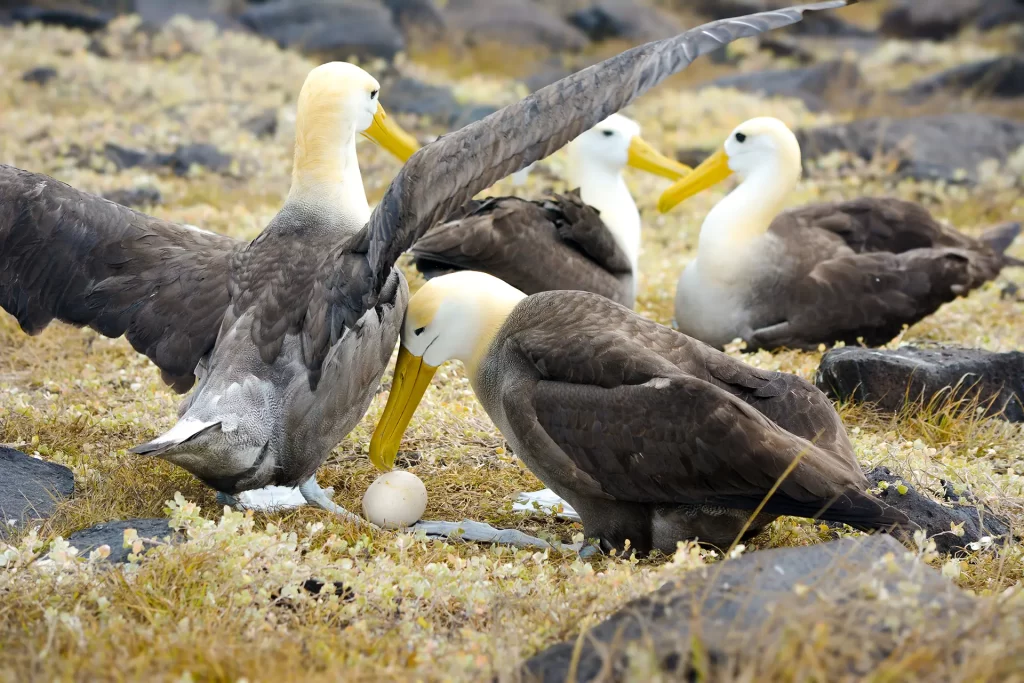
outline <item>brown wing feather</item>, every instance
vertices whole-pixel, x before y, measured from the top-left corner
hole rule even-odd
[[[367,282],[353,276],[352,269],[363,270],[352,263],[347,252],[336,251],[337,263],[322,276],[320,288],[327,300],[311,304],[331,310],[326,314],[335,324],[353,325],[366,310],[375,305],[377,296],[400,254],[408,249],[423,233],[491,184],[549,155],[699,57],[730,42],[798,22],[805,11],[838,8],[850,3],[846,0],[831,0],[708,23],[671,38],[636,47],[571,75],[499,111],[425,146],[409,159],[374,210],[369,222],[365,256],[369,263]],[[318,364],[326,356],[328,338],[341,332],[324,330],[315,340],[311,360]]]
[[[596,295],[580,292],[552,292],[532,296],[519,306],[504,328],[505,344],[534,368],[544,393],[536,395],[553,414],[560,412],[553,402],[566,397],[565,409],[573,412],[578,423],[597,430],[620,429],[622,439],[630,434],[648,437],[653,429],[675,434],[671,439],[683,439],[695,458],[706,444],[740,458],[770,454],[780,448],[805,448],[816,442],[814,461],[827,464],[832,480],[864,482],[849,442],[831,403],[821,392],[799,377],[757,369]],[[579,393],[571,400],[594,403],[600,395],[609,403],[598,421],[586,421],[565,394],[581,388],[609,390],[613,393]],[[739,434],[718,433],[735,421],[749,438],[767,441],[726,446],[724,439],[740,439]],[[643,427],[647,411],[664,409],[676,416],[662,425]],[[766,464],[765,477],[777,474]],[[663,407],[648,406],[645,396]],[[759,450],[767,442],[772,449]]]
[[[856,253],[882,252],[901,253],[914,249],[934,247],[955,247],[983,251],[989,249],[984,243],[945,226],[935,220],[925,208],[916,203],[895,198],[863,197],[847,201],[810,204],[785,211],[773,221],[770,230],[791,239],[798,239],[798,233],[814,229],[827,231],[839,237]]]
[[[887,343],[901,331],[904,324],[911,325],[937,310],[940,306],[978,287],[993,276],[987,259],[970,251],[951,248],[917,249],[899,254],[881,253],[853,254],[830,259],[815,266],[808,275],[788,285],[777,299],[781,306],[779,322],[755,332],[747,339],[748,349],[785,347],[794,348],[815,348],[822,343],[829,344],[839,341],[854,344],[860,339],[869,346]]]
[[[574,289],[594,292],[615,300],[623,298],[623,288],[615,274],[630,272],[630,264],[601,220],[597,211],[583,203],[577,195],[555,195],[550,200],[530,201],[513,197],[498,197],[479,202],[468,212],[460,211],[461,216],[435,226],[414,244],[411,250],[421,271],[440,265],[486,272],[499,278],[528,294],[551,290]]]
[[[813,516],[828,507],[820,516],[870,528],[904,522],[863,492],[866,482],[834,410],[821,393],[795,377],[759,371],[596,296],[577,292],[554,292],[531,297],[515,312],[504,342],[536,371],[536,383],[505,394],[505,415],[518,435],[564,479],[573,479],[585,495],[656,504],[708,503],[748,509],[756,507],[795,458],[801,458],[765,509],[771,513]],[[789,417],[789,424],[814,432],[809,438],[825,436],[816,445],[768,418],[768,414],[783,415],[789,410],[805,418]],[[676,345],[664,343],[675,336]]]
[[[213,347],[229,298],[228,283],[231,254],[244,243],[227,237],[207,233],[157,219],[75,189],[49,177],[0,164],[0,303],[30,335],[38,333],[54,319],[80,326],[88,326],[111,338],[125,335],[135,349],[149,357],[163,372],[164,379],[180,392],[192,386],[196,364]]]
[[[828,398],[811,383],[795,375],[756,368],[712,348],[706,344],[643,317],[624,307],[590,294],[549,293],[535,296],[525,301],[515,319],[509,322],[510,336],[545,379],[609,387],[647,382],[651,377],[669,376],[676,370],[714,385],[747,403],[784,429],[821,447],[855,461],[853,450],[841,421]]]

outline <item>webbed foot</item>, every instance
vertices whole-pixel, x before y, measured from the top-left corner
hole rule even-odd
[[[322,509],[354,522],[362,524],[370,524],[367,520],[347,510],[333,501],[330,496],[333,492],[333,488],[322,489],[317,482],[315,474],[299,486],[299,490],[308,504]]]
[[[467,520],[461,522],[421,521],[409,528],[413,531],[423,531],[430,537],[447,539],[452,537],[471,542],[493,543],[511,545],[521,548],[531,548],[543,550],[552,548],[561,549],[563,544],[553,544],[514,529],[499,529],[485,523]]]
[[[239,501],[233,495],[218,491],[216,494],[216,500],[219,506],[227,506],[236,509],[240,507]]]

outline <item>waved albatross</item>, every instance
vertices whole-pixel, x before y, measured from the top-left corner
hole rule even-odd
[[[1006,264],[1021,263],[1002,254],[1020,230],[1017,224],[996,227],[977,240],[938,223],[920,205],[893,198],[861,198],[849,201],[808,205],[780,213],[785,198],[795,187],[801,172],[801,152],[795,136],[781,120],[762,116],[738,125],[720,148],[691,173],[668,189],[659,200],[659,210],[667,211],[680,202],[736,173],[742,182],[708,213],[701,228],[696,258],[687,265],[678,281],[675,304],[676,323],[680,331],[719,348],[737,338],[745,340],[748,350],[788,347],[810,349],[839,341],[877,346],[889,342],[907,325],[912,325],[945,304],[994,278]]]
[[[283,209],[250,244],[161,221],[73,189],[46,176],[0,166],[0,303],[30,334],[41,330],[53,319],[91,327],[110,337],[123,335],[160,367],[166,381],[185,391],[197,377],[200,385],[182,404],[178,424],[165,434],[135,450],[165,457],[226,495],[271,485],[299,486],[310,503],[348,515],[318,488],[313,473],[366,410],[397,340],[408,290],[395,261],[427,230],[486,187],[557,150],[697,58],[732,41],[798,22],[804,11],[843,7],[847,0],[833,0],[707,23],[672,38],[642,45],[572,75],[420,149],[405,164],[367,219],[353,143],[359,129],[389,140],[376,80],[354,65],[332,65],[304,85],[299,104],[293,186]]]
[[[624,550],[626,540],[637,552],[674,552],[678,540],[693,539],[721,547],[759,532],[778,515],[818,517],[869,530],[911,526],[907,517],[864,492],[868,485],[837,412],[822,392],[798,376],[757,369],[596,294],[577,291],[551,291],[530,296],[485,273],[466,271],[433,278],[411,297],[403,326],[399,354],[389,399],[371,441],[369,457],[382,471],[392,468],[402,436],[437,368],[448,360],[461,360],[477,397],[516,454],[543,483],[577,510],[588,538],[598,539],[601,550]],[[748,519],[781,478],[781,484],[745,530]]]
[[[640,214],[621,173],[626,165],[677,181],[692,169],[662,155],[641,138],[639,124],[621,114],[614,114],[570,142],[567,148],[569,185],[577,190],[534,202],[516,197],[493,197],[471,201],[429,231],[412,246],[416,267],[428,278],[458,269],[488,272],[527,293],[564,289],[592,291],[632,308],[634,304],[641,229]]]

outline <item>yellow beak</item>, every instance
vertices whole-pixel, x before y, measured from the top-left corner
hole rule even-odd
[[[664,156],[658,152],[649,144],[638,136],[631,139],[628,151],[627,164],[631,167],[673,180],[677,180],[692,172],[691,168],[679,162]]]
[[[374,142],[397,157],[404,162],[408,160],[421,147],[415,138],[406,132],[391,119],[386,114],[382,106],[378,102],[378,107],[371,124],[361,135]]]
[[[393,467],[403,435],[437,368],[424,363],[422,357],[413,356],[403,345],[399,350],[392,386],[384,411],[371,439],[369,453],[370,461],[381,471],[389,471]]]
[[[724,180],[732,174],[729,164],[729,159],[723,147],[706,159],[691,173],[668,188],[659,199],[658,207],[660,212],[665,213],[684,200]]]

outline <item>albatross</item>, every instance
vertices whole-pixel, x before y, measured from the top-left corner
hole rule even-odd
[[[397,149],[409,144],[391,125],[378,101],[379,82],[355,65],[336,63],[319,67],[305,80],[299,100],[292,186],[283,207],[258,237],[248,243],[142,215],[42,175],[7,166],[0,167],[0,303],[28,333],[38,333],[53,320],[90,327],[109,337],[123,336],[158,366],[165,381],[180,392],[199,382],[181,405],[178,422],[167,432],[132,450],[168,459],[226,496],[271,485],[298,486],[309,502],[355,520],[318,487],[314,472],[366,411],[394,349],[407,303],[407,285],[395,261],[428,229],[490,185],[560,148],[697,58],[732,41],[798,22],[804,12],[845,6],[849,0],[832,0],[708,23],[671,38],[639,46],[568,77],[418,150],[406,163],[369,213],[353,149],[360,130]]]
[[[634,307],[641,227],[640,214],[621,172],[628,166],[676,181],[692,169],[659,153],[641,137],[638,123],[620,114],[614,114],[570,142],[567,149],[569,193],[535,201],[512,197],[491,197],[470,202],[429,231],[411,249],[417,269],[428,278],[461,269],[489,272],[528,294],[551,290],[572,289],[596,292],[629,307]]]
[[[601,551],[623,550],[674,552],[678,541],[693,539],[720,547],[756,534],[780,514],[840,521],[862,530],[909,528],[907,517],[865,492],[869,485],[838,415],[825,394],[798,376],[757,369],[596,294],[579,291],[549,291],[528,296],[489,274],[463,271],[431,279],[411,297],[404,321],[392,390],[371,440],[369,458],[385,472],[393,466],[403,434],[438,367],[450,360],[461,360],[477,398],[519,459],[552,491],[576,509],[588,538],[596,540]]]
[[[760,116],[736,126],[723,145],[690,174],[665,191],[658,203],[662,212],[735,173],[741,178],[740,184],[708,213],[701,227],[696,258],[686,265],[678,281],[675,303],[676,324],[681,331],[718,348],[740,337],[750,350],[781,348],[813,349],[839,341],[877,346],[891,341],[905,326],[914,324],[943,305],[993,279],[1006,264],[1021,264],[1003,253],[1020,231],[1019,223],[997,226],[977,240],[939,223],[920,205],[895,198],[879,197],[808,205],[780,213],[786,197],[795,187],[801,172],[801,151],[794,133],[781,120]]]

